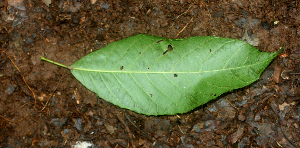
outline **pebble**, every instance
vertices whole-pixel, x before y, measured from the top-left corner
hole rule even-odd
[[[217,128],[217,124],[216,120],[209,120],[204,122],[204,127],[206,131],[213,131]]]
[[[199,124],[195,124],[193,127],[192,131],[199,132],[200,132],[201,128],[203,128],[203,124],[197,123]]]
[[[104,124],[104,125],[106,129],[111,135],[115,133],[113,132],[117,129],[116,128],[109,124]]]
[[[238,119],[241,121],[245,121],[246,117],[244,115],[240,114],[239,116],[238,114]]]
[[[14,92],[17,86],[18,85],[12,84],[8,85],[10,86],[4,91],[10,95]]]
[[[53,118],[55,119],[51,119],[51,123],[57,126],[62,127],[65,123],[67,120],[67,118]]]
[[[260,114],[259,113],[255,115],[254,120],[255,121],[259,121],[261,118]]]
[[[82,119],[81,118],[77,118],[76,117],[74,126],[77,130],[81,131],[82,129]]]
[[[65,134],[69,133],[70,130],[68,129],[64,129],[63,133]]]

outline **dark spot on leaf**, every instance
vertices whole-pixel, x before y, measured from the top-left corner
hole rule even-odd
[[[147,69],[149,70],[151,68],[148,67]]]
[[[164,55],[169,51],[173,51],[173,49],[172,44],[171,46],[169,43],[168,48],[163,54]]]
[[[169,44],[168,47],[168,51],[173,51],[173,49],[172,45]]]
[[[212,51],[210,48],[210,53]]]
[[[154,95],[150,94],[150,98],[151,97]]]
[[[138,53],[141,54],[141,52]]]
[[[163,41],[165,40],[160,40],[155,43],[158,43]]]
[[[209,94],[212,96],[216,96],[216,94]]]
[[[179,75],[175,74],[174,73],[174,77],[177,77]]]
[[[120,70],[123,70],[124,67],[122,66],[121,65]]]

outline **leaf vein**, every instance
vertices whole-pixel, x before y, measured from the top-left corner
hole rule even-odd
[[[224,43],[211,54],[208,56],[208,57],[203,63],[200,67],[199,71],[201,71],[201,70],[203,66],[211,57],[213,55],[219,50],[222,48],[220,47],[222,47],[228,43],[235,41],[233,40],[228,40],[228,41]]]
[[[136,39],[134,42],[133,40],[133,43],[129,46],[128,47],[124,53],[119,59],[117,63],[116,63],[114,67],[113,65],[113,69],[116,67],[123,58],[125,54],[129,51],[130,47],[135,43],[136,43]]]
[[[131,77],[140,88],[141,89],[142,89],[145,94],[149,97],[152,102],[156,104],[156,106],[157,106],[166,112],[166,110],[164,109],[155,102],[150,96],[151,95],[146,94],[148,93],[146,92],[145,91],[137,82],[134,77],[130,74]]]
[[[183,93],[186,95],[184,96],[188,96],[188,94],[185,94],[187,93],[183,91],[176,85],[165,76],[165,74],[163,74],[166,79],[174,86]],[[192,96],[191,98],[192,100],[196,102],[198,101],[195,101],[193,97]]]
[[[190,54],[196,50],[197,49],[201,47],[198,47],[213,39],[215,38],[211,38],[207,40],[202,43],[197,47],[193,49],[188,52],[177,61],[174,65],[170,71],[174,71],[173,70],[182,59],[189,54]]]
[[[137,106],[142,110],[146,112],[147,112],[147,111],[143,109],[139,103],[137,103],[133,96],[129,93],[127,89],[126,90],[124,86],[119,79],[112,73],[112,74],[117,81],[119,82],[120,86],[122,86],[122,87],[132,99]]]
[[[128,69],[132,69],[131,68],[136,62],[139,58],[141,58],[145,51],[146,52],[149,48],[150,46],[151,48],[154,43],[155,45],[155,42],[149,45],[148,46],[145,50],[141,52],[141,53],[129,67]]]
[[[97,73],[101,78],[102,79],[105,86],[110,93],[111,94],[114,96],[117,101],[118,103],[119,101],[119,106],[122,107],[123,107],[123,105],[119,100],[114,94],[111,89],[110,89],[105,81],[106,80],[102,77],[101,73]],[[107,101],[108,101],[108,100],[107,99]]]
[[[113,43],[107,46],[113,45],[113,47],[111,47],[112,49],[109,55],[108,56],[107,58],[106,56],[106,60],[103,64],[101,68],[102,69],[110,58],[111,55],[113,55],[112,52],[113,52],[115,48],[113,48],[117,45]]]
[[[237,52],[242,49],[242,47],[246,44],[242,44],[230,57],[227,61],[223,67],[223,70],[227,65],[228,63]]]
[[[172,102],[183,109],[185,109],[179,105],[173,100],[159,89],[155,86],[157,85],[154,85],[154,84],[147,75],[148,74],[145,74],[147,78],[154,87],[165,96]]]

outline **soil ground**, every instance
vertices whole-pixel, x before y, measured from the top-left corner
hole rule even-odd
[[[284,0],[279,1],[267,0],[259,0],[253,1],[239,0],[159,1],[161,0],[125,1],[80,0],[66,1],[54,1],[48,6],[40,0],[0,0],[0,50],[0,147],[65,147],[86,142],[96,147],[153,147],[157,148],[182,147],[300,147],[300,108],[299,104],[300,40],[300,1]],[[258,81],[249,86],[229,92],[211,102],[187,113],[174,116],[145,116],[113,105],[103,100],[88,90],[73,77],[69,70],[40,60],[40,56],[65,64],[70,65],[82,57],[113,42],[138,34],[147,34],[171,38],[184,38],[194,36],[215,36],[242,39],[246,32],[247,42],[253,42],[256,47],[262,51],[271,52],[277,51],[284,46],[284,50],[269,66]]]

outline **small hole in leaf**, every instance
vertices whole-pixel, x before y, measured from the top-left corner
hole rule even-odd
[[[147,69],[149,70],[151,68],[148,67]]]
[[[171,46],[169,43],[168,48],[163,54],[164,55],[169,51],[173,51],[173,49],[172,44]]]
[[[123,70],[124,67],[122,66],[121,65],[120,70]]]
[[[155,43],[158,43],[163,41],[165,40],[160,40]]]
[[[179,75],[175,74],[174,73],[174,77],[177,77]]]
[[[213,95],[216,96],[216,94]]]

